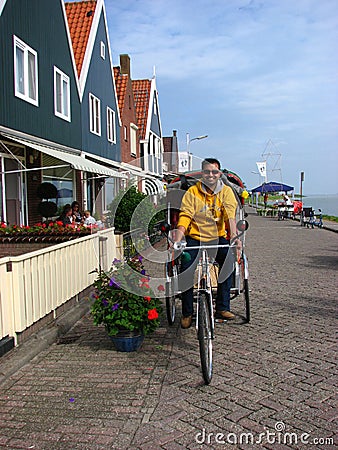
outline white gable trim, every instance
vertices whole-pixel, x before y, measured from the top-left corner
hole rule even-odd
[[[160,131],[161,135],[158,135],[152,131],[152,133],[156,135],[157,137],[162,139],[162,129],[161,125],[160,116],[159,106],[156,87],[156,83],[155,78],[152,78],[151,83],[150,95],[149,100],[147,118],[147,123],[145,136],[145,140],[149,140],[150,131],[152,116],[154,100],[156,97],[157,105],[157,110],[159,123]]]
[[[1,16],[2,12],[7,0],[0,0],[0,14]]]
[[[92,58],[94,46],[96,40],[98,28],[101,16],[103,14],[108,47],[109,60],[110,64],[111,75],[116,103],[117,114],[120,127],[122,124],[118,103],[112,60],[110,42],[108,29],[106,15],[104,0],[97,0],[94,16],[88,40],[79,80],[80,90],[80,101],[82,102],[83,97],[85,89],[90,65]]]
[[[100,18],[103,4],[103,0],[98,0],[96,6],[91,28],[87,44],[83,62],[81,71],[80,76],[80,99],[82,103],[82,100],[85,88],[91,60],[96,37]]]
[[[60,0],[61,5],[63,13],[66,32],[67,34],[68,44],[72,61],[74,77],[76,83],[78,95],[80,99],[80,87],[78,74],[76,64],[75,62],[74,51],[70,34],[68,21],[64,2],[63,0]]]
[[[105,3],[103,1],[103,13],[106,31],[108,47],[108,51],[111,70],[113,84],[114,92],[116,103],[118,118],[120,128],[122,125],[122,121],[119,108],[118,102],[118,98],[116,88],[114,72],[113,65],[112,54],[111,50],[109,32],[106,15]]]

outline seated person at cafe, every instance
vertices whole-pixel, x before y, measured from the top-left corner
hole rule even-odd
[[[84,218],[83,225],[87,226],[96,225],[96,220],[91,214],[89,210],[86,210],[84,213]]]
[[[73,201],[72,206],[71,204],[72,210],[73,218],[76,223],[81,223],[82,221],[82,215],[80,211],[80,206],[78,202],[77,201]]]
[[[61,214],[59,218],[57,218],[56,222],[62,222],[63,226],[70,225],[73,223],[73,211],[72,207],[68,204],[66,205],[65,205]]]

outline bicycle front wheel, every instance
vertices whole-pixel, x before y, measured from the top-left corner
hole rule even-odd
[[[200,355],[203,378],[204,378],[205,384],[210,384],[212,377],[213,364],[212,361],[212,331],[211,316],[209,308],[209,304],[207,294],[203,292],[199,294],[198,303],[198,329],[197,333],[198,335]]]
[[[241,272],[241,278],[242,292],[244,297],[245,311],[245,322],[248,323],[250,322],[250,307],[249,288],[248,275],[247,260],[245,256],[242,261],[240,270]]]
[[[166,310],[167,318],[169,325],[173,325],[175,320],[176,310],[175,299],[178,282],[178,278],[177,267],[176,265],[172,266],[168,264],[167,268],[169,277],[169,281],[166,282]]]

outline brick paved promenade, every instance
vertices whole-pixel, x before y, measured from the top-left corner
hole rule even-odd
[[[247,253],[249,257],[252,318],[251,324],[243,325],[240,320],[217,326],[214,344],[214,375],[211,385],[204,386],[201,377],[197,339],[193,329],[181,330],[177,324],[169,329],[164,318],[162,327],[151,337],[147,337],[138,353],[119,353],[114,350],[103,329],[94,327],[86,315],[59,344],[52,345],[2,383],[0,394],[0,448],[20,449],[143,449],[165,449],[260,448],[277,449],[322,448],[333,449],[338,442],[333,440],[336,427],[335,392],[335,305],[337,297],[337,278],[338,234],[329,231],[303,228],[296,222],[260,217],[249,214],[250,229],[247,235]],[[241,304],[237,299],[232,308],[239,313]],[[255,445],[245,444],[247,439]]]

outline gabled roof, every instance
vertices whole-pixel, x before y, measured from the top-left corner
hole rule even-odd
[[[78,76],[80,77],[81,72],[92,24],[97,3],[96,0],[85,0],[87,1],[65,3],[65,9],[66,11],[70,34],[74,51],[74,55]]]
[[[118,67],[114,67],[114,74],[116,89],[118,100],[119,108],[121,115],[124,106],[128,80],[128,75],[126,74],[121,74],[119,65]]]
[[[117,99],[116,89],[113,71],[112,59],[109,35],[104,0],[82,0],[84,1],[65,2],[65,9],[67,17],[69,32],[71,38],[75,62],[77,69],[79,84],[80,101],[82,101],[82,97],[84,93],[95,42],[101,17],[103,17],[106,35],[111,74],[114,92],[116,99]],[[121,119],[119,109],[117,108],[119,123],[121,126]]]
[[[140,139],[144,140],[146,136],[147,122],[150,103],[151,89],[152,80],[145,79],[143,80],[133,80],[132,83],[136,111],[137,125],[139,129],[140,135]]]

